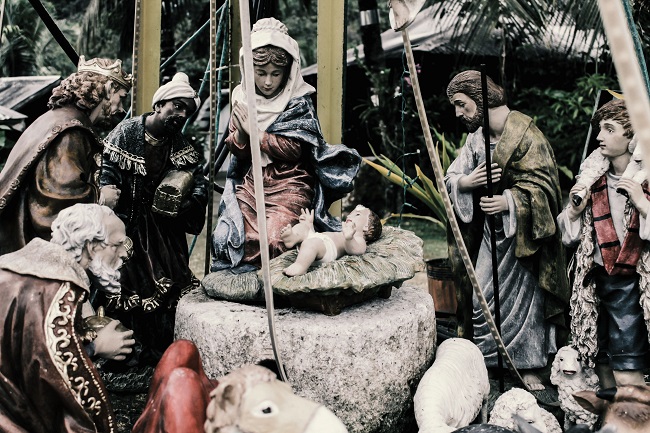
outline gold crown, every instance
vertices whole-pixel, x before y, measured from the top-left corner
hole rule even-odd
[[[118,83],[124,87],[129,91],[132,85],[132,74],[125,74],[122,68],[122,61],[118,59],[112,64],[106,67],[102,66],[98,63],[98,59],[94,58],[86,62],[85,58],[83,55],[79,57],[78,72],[93,72],[107,77]]]

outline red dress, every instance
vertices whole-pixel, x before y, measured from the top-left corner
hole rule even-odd
[[[292,225],[297,224],[301,208],[310,208],[313,197],[313,175],[307,171],[307,165],[304,161],[302,145],[300,141],[264,132],[260,141],[261,151],[270,157],[272,161],[262,169],[270,259],[276,257],[287,250],[279,236],[280,230],[288,224]],[[243,262],[260,266],[259,232],[257,219],[252,169],[246,173],[243,183],[236,188],[236,197],[244,219],[245,235],[244,255]],[[235,127],[231,121],[229,128],[230,134],[226,142],[233,155],[242,160],[251,160],[250,145],[237,143],[234,136]]]

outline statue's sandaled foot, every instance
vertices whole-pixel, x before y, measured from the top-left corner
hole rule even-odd
[[[522,378],[524,383],[530,391],[538,391],[546,389],[539,376],[532,372],[529,371],[522,373]]]
[[[283,273],[288,276],[291,277],[305,274],[307,272],[308,266],[303,266],[297,263],[295,263],[291,265],[284,269]]]

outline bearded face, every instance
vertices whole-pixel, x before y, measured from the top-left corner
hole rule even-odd
[[[482,105],[482,101],[477,101],[465,94],[459,92],[454,94],[450,100],[450,101],[454,106],[456,117],[460,119],[463,124],[468,128],[469,132],[475,132],[482,126],[484,119],[484,113]]]
[[[119,294],[121,290],[120,279],[121,272],[118,270],[122,264],[122,260],[118,260],[115,266],[108,265],[102,256],[97,256],[91,260],[88,269],[95,280],[100,286],[103,291],[112,294]]]
[[[155,110],[156,114],[162,122],[164,128],[170,133],[180,132],[184,126],[186,121],[196,110],[196,104],[192,98],[175,98],[156,105]]]
[[[163,125],[166,130],[173,133],[181,131],[184,125],[185,121],[184,117],[172,115],[174,116],[167,117],[163,121]]]
[[[100,129],[107,130],[114,128],[117,124],[123,120],[126,114],[124,106],[128,93],[123,87],[118,86],[114,87],[110,82],[106,84],[106,96],[100,103],[101,110],[100,114],[94,123],[94,126]]]
[[[463,115],[460,120],[467,128],[470,133],[476,132],[483,124],[484,119],[483,118],[483,110],[482,105],[477,105],[474,116],[467,116]]]
[[[115,126],[111,118],[111,114],[112,110],[111,105],[109,100],[103,100],[100,104],[100,108],[101,110],[99,115],[94,122],[94,127],[101,130],[109,130]]]

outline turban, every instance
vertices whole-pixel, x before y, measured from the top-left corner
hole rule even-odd
[[[158,89],[155,93],[152,100],[152,109],[159,101],[166,101],[178,98],[187,98],[194,99],[197,111],[201,103],[197,93],[190,85],[188,76],[185,73],[179,72],[174,75],[172,80]]]

